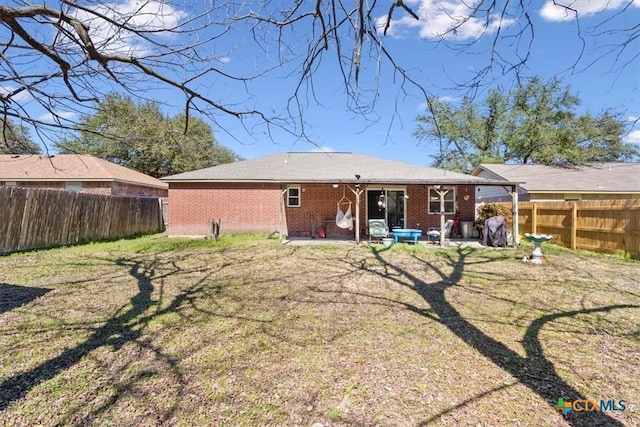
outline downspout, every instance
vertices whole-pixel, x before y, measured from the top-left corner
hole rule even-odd
[[[284,239],[283,236],[285,234],[283,229],[284,219],[284,203],[285,197],[284,197],[288,190],[287,188],[283,188],[285,189],[281,190],[281,194],[279,200],[279,222],[278,226],[279,230],[278,229],[279,236],[281,240]],[[287,238],[289,237],[287,234]]]

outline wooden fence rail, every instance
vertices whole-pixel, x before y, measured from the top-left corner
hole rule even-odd
[[[163,227],[161,208],[158,198],[138,198],[101,195],[41,189],[0,186],[0,253],[36,248],[78,243],[96,240],[126,237],[137,234],[161,231]]]
[[[640,199],[632,200],[595,200],[572,202],[522,202],[518,204],[519,224],[520,234],[533,233],[553,235],[552,243],[575,249],[580,249],[628,254],[636,258],[640,257]]]

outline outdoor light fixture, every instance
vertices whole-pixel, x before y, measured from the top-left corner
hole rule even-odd
[[[333,184],[332,186],[333,188],[337,188],[340,186],[337,184]]]

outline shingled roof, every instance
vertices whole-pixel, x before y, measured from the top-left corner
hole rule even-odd
[[[360,176],[360,183],[394,183],[467,184],[490,185],[493,181],[469,175],[430,167],[424,167],[358,154],[339,152],[324,153],[310,152],[300,152],[298,153],[281,153],[254,159],[230,163],[165,177],[161,180],[168,182],[263,182],[286,183],[356,183],[356,175]],[[494,180],[493,183],[508,184],[503,180]]]
[[[558,167],[542,165],[521,164],[515,165],[511,164],[481,164],[474,170],[474,174],[479,173],[483,170],[489,173],[491,178],[523,182],[519,186],[529,192],[587,192],[610,193],[640,193],[640,163],[611,162],[571,168]]]
[[[28,155],[0,155],[0,181],[52,181],[56,182],[81,181],[99,181],[118,182],[157,188],[166,189],[168,185],[157,179],[139,172],[98,158],[90,155],[63,154],[54,156]]]

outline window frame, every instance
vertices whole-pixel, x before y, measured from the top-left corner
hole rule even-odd
[[[302,193],[301,186],[288,186],[286,194],[287,198],[286,199],[287,207],[296,208],[301,207],[301,195]],[[297,190],[297,195],[291,195],[291,190]],[[292,200],[297,200],[297,204],[292,204]]]
[[[444,214],[455,214],[456,210],[456,187],[451,187],[445,196],[444,203],[445,210]],[[428,214],[433,215],[440,214],[440,203],[439,196],[436,192],[438,199],[434,203],[437,201],[438,205],[436,212],[431,210],[432,198],[432,191],[435,192],[438,190],[433,186],[428,187]],[[451,207],[451,212],[446,208],[448,203]]]
[[[65,191],[76,192],[82,192],[83,188],[82,182],[80,181],[67,181],[69,182],[65,182]]]

